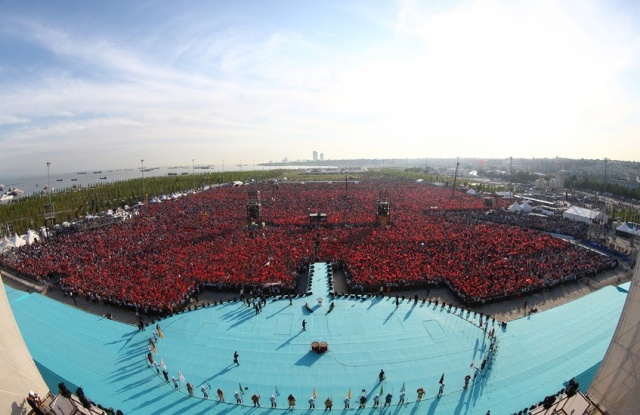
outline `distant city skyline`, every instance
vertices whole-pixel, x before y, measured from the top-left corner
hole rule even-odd
[[[0,175],[43,173],[47,161],[70,172],[103,168],[135,168],[141,159],[154,166],[258,164],[272,160],[308,160],[311,150],[335,159],[403,159],[409,157],[552,158],[638,160],[640,142],[640,2],[588,0],[519,2],[479,0],[457,0],[445,3],[420,0],[300,3],[288,1],[260,2],[193,1],[186,4],[171,2],[84,2],[66,1],[0,2]]]

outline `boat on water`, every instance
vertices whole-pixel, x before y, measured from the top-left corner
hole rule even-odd
[[[72,178],[71,181],[77,181],[77,178]]]
[[[81,171],[83,172],[78,172],[75,174],[87,174],[87,172],[85,171]]]
[[[168,176],[177,176],[177,173],[170,173],[172,172],[168,173]]]
[[[24,195],[24,191],[18,188],[14,187],[9,187],[6,193],[1,196],[0,197],[0,204],[5,204],[15,200],[16,199]]]
[[[102,172],[100,169],[99,171],[95,171],[92,173],[97,174],[101,174]]]
[[[61,178],[57,178],[59,179],[55,179],[60,182],[64,180]]]
[[[24,195],[24,191],[16,187],[10,187],[5,194],[14,196],[19,197]]]
[[[3,194],[4,195],[0,196],[0,204],[5,204],[10,202],[15,199],[15,197],[11,195]]]
[[[187,175],[190,173],[184,172],[182,172],[181,175]]]
[[[4,189],[4,185],[2,184],[0,184],[0,191],[3,191]]]
[[[101,180],[106,180],[107,178],[105,175],[104,177],[100,177]]]

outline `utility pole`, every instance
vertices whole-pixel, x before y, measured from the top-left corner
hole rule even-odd
[[[46,162],[47,168],[47,190],[48,194],[49,204],[51,204],[51,196],[50,177],[50,162]]]
[[[513,197],[513,159],[514,158],[510,157],[510,174],[509,195],[510,198]]]
[[[604,158],[604,191],[606,194],[607,190],[607,164],[609,160],[608,158]]]
[[[142,189],[143,203],[147,204],[146,203],[145,191],[144,174],[144,161],[145,160],[141,159],[141,169],[142,185]]]

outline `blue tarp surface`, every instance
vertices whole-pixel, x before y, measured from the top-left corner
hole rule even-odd
[[[26,294],[5,286],[14,314],[30,352],[54,393],[60,380],[83,387],[86,394],[95,402],[121,409],[126,415],[273,414],[287,411],[286,397],[291,393],[298,399],[294,413],[308,412],[308,399],[317,393],[317,411],[322,413],[326,397],[333,397],[334,411],[343,412],[343,401],[351,390],[352,397],[350,413],[362,411],[370,414],[374,394],[393,393],[393,404],[381,412],[388,414],[485,414],[489,408],[492,414],[509,414],[520,410],[559,390],[571,377],[581,375],[582,382],[590,382],[593,370],[603,358],[616,326],[626,297],[626,291],[608,287],[565,305],[510,322],[505,330],[489,321],[488,330],[494,329],[497,337],[494,359],[465,390],[463,386],[465,376],[473,374],[488,352],[489,340],[475,313],[405,300],[396,307],[394,298],[337,298],[331,313],[326,264],[315,264],[312,284],[314,295],[292,300],[269,301],[260,314],[236,301],[178,314],[159,322],[164,335],[156,344],[155,362],[164,362],[171,376],[179,380],[179,371],[195,388],[195,397],[189,397],[183,381],[178,391],[147,363],[147,345],[154,329],[150,327],[141,332],[135,327],[92,315],[37,294]],[[311,351],[310,346],[314,340],[327,342],[329,350],[322,355]],[[408,406],[396,406],[402,385],[406,388]],[[277,410],[270,409],[269,398],[278,387]],[[366,409],[359,411],[357,402],[363,390],[367,398]],[[261,408],[253,408],[250,397],[255,393],[261,396]],[[232,395],[243,387],[243,405],[237,405]],[[444,374],[444,396],[436,398],[440,378]],[[208,401],[202,398],[201,386],[211,385]],[[416,390],[421,387],[427,391],[425,397],[417,403]],[[227,402],[217,402],[216,388],[223,390]],[[381,383],[377,377],[382,368],[387,378]],[[239,366],[232,363],[235,350],[239,355]],[[301,331],[303,319],[306,323],[306,331]]]

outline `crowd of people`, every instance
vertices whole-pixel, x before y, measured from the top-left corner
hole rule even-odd
[[[532,229],[507,222],[494,223],[478,220],[478,212],[487,212],[486,199],[422,183],[397,181],[365,181],[324,183],[258,183],[247,186],[221,186],[181,199],[144,206],[132,219],[109,227],[59,235],[47,241],[22,248],[14,255],[2,258],[5,265],[36,278],[59,277],[59,287],[74,295],[150,311],[175,311],[204,285],[235,292],[243,287],[268,288],[273,293],[290,293],[297,284],[296,272],[300,265],[318,260],[344,263],[351,289],[372,290],[382,286],[389,288],[446,284],[463,299],[476,300],[524,292],[603,270],[615,264],[608,258]],[[248,190],[259,191],[261,210],[258,226],[248,226]],[[390,202],[390,226],[376,226],[376,203],[380,200]],[[310,213],[326,213],[328,222],[320,226],[311,226]],[[505,208],[510,201],[492,198],[493,209]]]
[[[487,212],[475,212],[470,214],[474,216],[479,220],[489,222],[522,227],[563,235],[571,236],[580,239],[586,238],[589,230],[589,224],[583,222],[570,220],[561,216],[550,216],[512,213],[502,210],[491,210]]]

